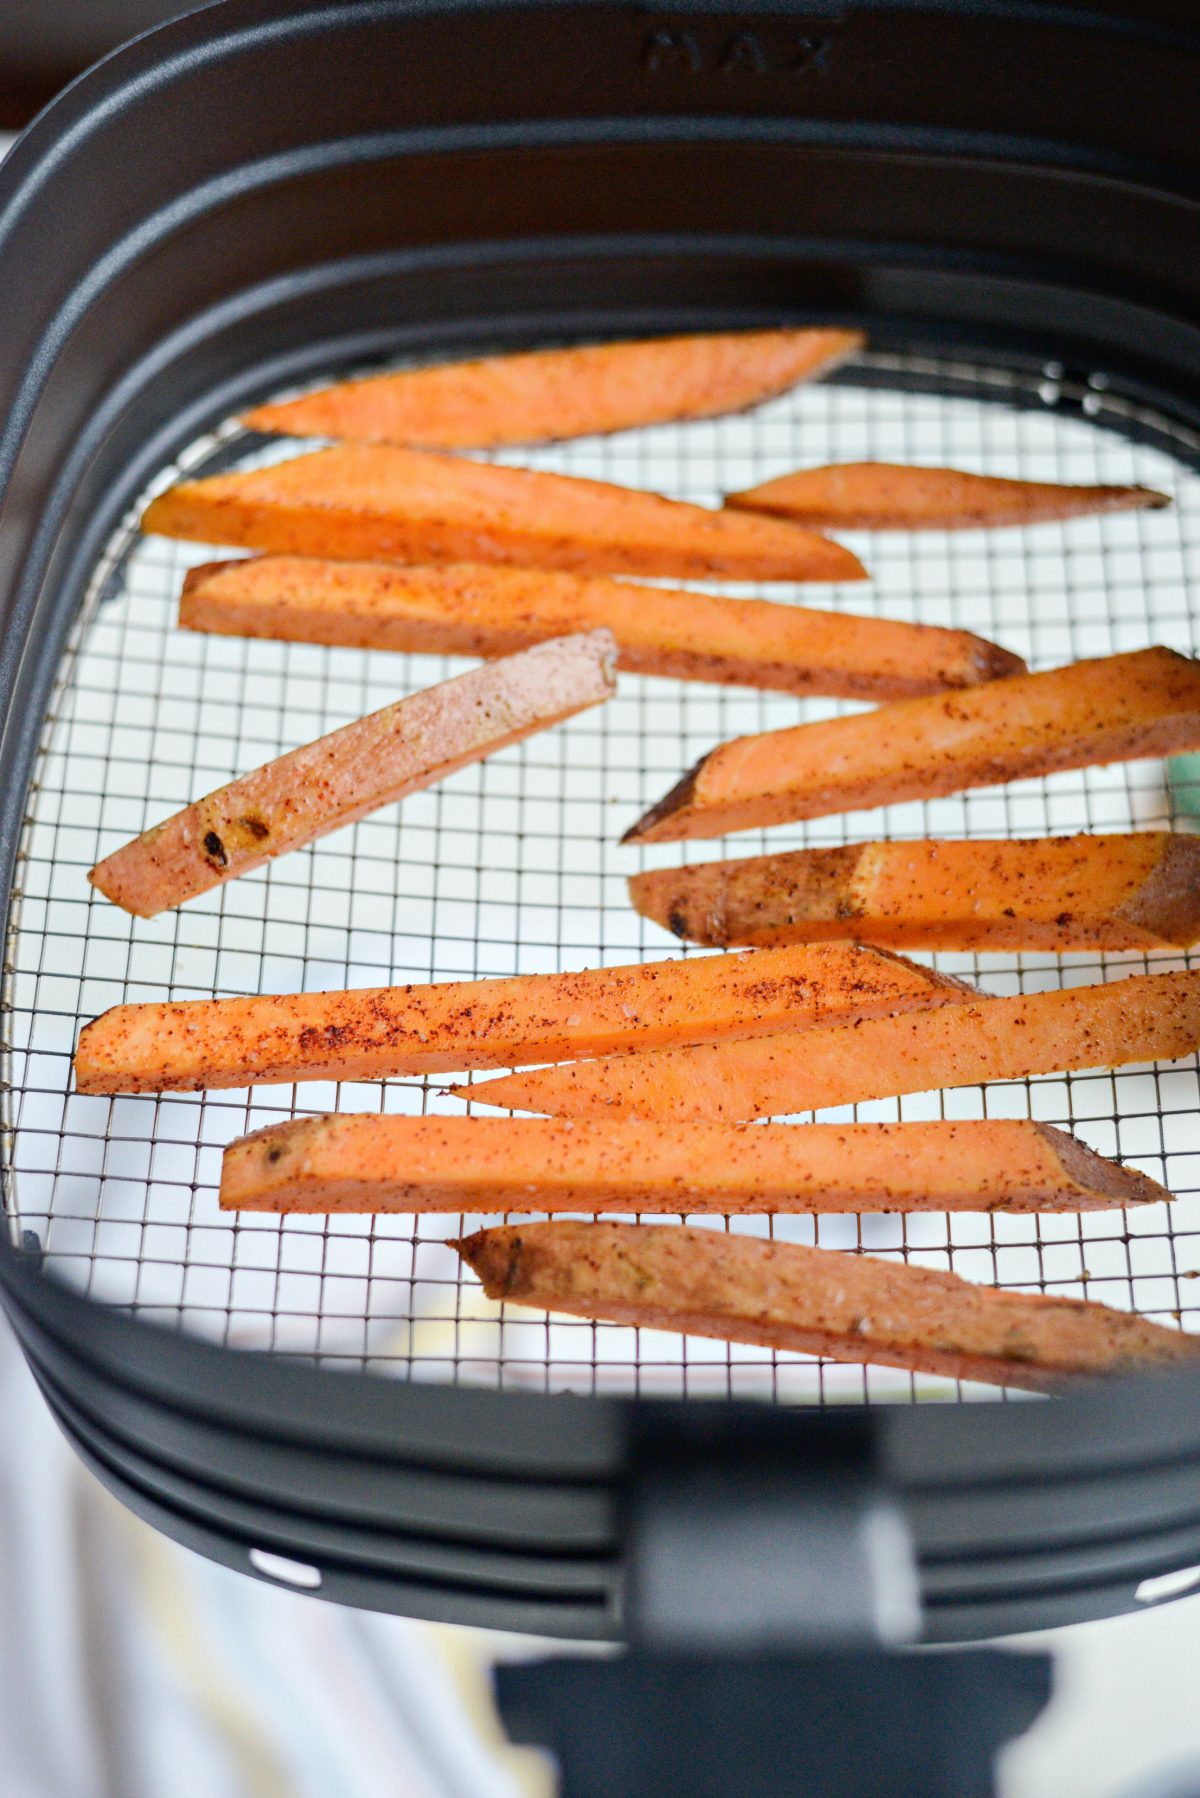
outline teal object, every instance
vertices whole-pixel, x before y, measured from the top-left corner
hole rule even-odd
[[[1200,751],[1170,758],[1167,765],[1167,780],[1177,811],[1188,816],[1200,818]]]

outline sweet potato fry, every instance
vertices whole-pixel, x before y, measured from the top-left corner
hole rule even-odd
[[[75,1057],[76,1088],[84,1093],[189,1090],[322,1079],[351,1080],[500,1066],[746,1034],[886,1013],[912,1006],[961,1002],[976,996],[964,983],[883,951],[841,944],[432,985],[118,1006],[83,1028]]]
[[[1189,947],[1200,939],[1200,837],[1154,831],[1117,835],[988,841],[872,842],[646,872],[629,878],[633,907],[683,939],[716,946],[757,946],[849,939],[898,948],[1067,952],[1086,949],[1121,950]]]
[[[999,1210],[1003,1211],[1088,1210],[1171,1198],[1153,1180],[1102,1158],[1054,1127],[1019,1120],[838,1125],[733,1125],[351,1115],[308,1118],[269,1127],[231,1144],[224,1153],[220,1199],[222,1209],[297,1212],[637,1211],[683,1213]]]
[[[250,472],[234,472],[182,483],[153,500],[143,517],[142,529],[174,537],[284,553],[409,563],[465,560],[595,573],[626,573],[685,578],[729,577],[750,580],[852,580],[864,578],[863,567],[849,549],[784,521],[693,505],[606,483],[395,447],[344,444]]]
[[[1081,662],[1045,673],[1018,675],[964,692],[903,701],[870,712],[734,739],[713,750],[626,833],[627,843],[702,837],[948,793],[1068,769],[1169,754],[1200,746],[1200,665],[1163,647]]]
[[[457,1096],[506,1108],[577,1118],[698,1119],[739,1122],[942,1088],[1063,1071],[1181,1058],[1200,1047],[1200,971],[1129,977],[1118,982],[953,1005],[923,1015],[878,1017],[801,1034],[786,1030],[745,1042],[719,1042],[552,1066],[452,1089]]]
[[[288,402],[262,405],[241,421],[254,430],[442,449],[475,448],[554,441],[666,422],[717,416],[747,408],[834,367],[864,343],[859,332],[823,329],[798,329],[675,337],[503,355],[382,374],[335,385]]]
[[[180,602],[180,625],[197,631],[405,651],[493,656],[509,653],[550,636],[604,626],[617,638],[619,667],[633,672],[810,694],[870,699],[902,697],[973,684],[1023,670],[1021,659],[970,632],[626,583],[601,577],[461,563],[402,568],[383,564],[269,556],[199,566],[188,573]]]
[[[1170,496],[1138,486],[1078,486],[1000,478],[947,469],[864,462],[800,470],[726,497],[727,506],[791,519],[814,528],[923,530],[1014,526],[1124,510],[1166,507]]]
[[[1200,1338],[1088,1301],[1007,1292],[969,1282],[949,1272],[699,1227],[562,1221],[485,1229],[455,1244],[492,1299],[594,1319],[742,1342],[858,1363],[872,1363],[1033,1390],[1051,1389],[1065,1380],[1194,1361],[1200,1354]]]
[[[133,839],[92,869],[88,879],[111,900],[137,916],[151,917],[442,779],[454,771],[563,720],[613,694],[616,645],[608,630],[550,640],[404,699],[244,775]]]

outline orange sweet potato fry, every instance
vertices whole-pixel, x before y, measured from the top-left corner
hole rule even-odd
[[[252,430],[443,449],[476,448],[555,441],[672,421],[711,417],[742,410],[829,370],[863,345],[861,333],[830,329],[797,329],[674,337],[513,354],[397,371],[341,383],[287,402],[262,405],[241,421]]]
[[[900,948],[1066,952],[1086,949],[1121,950],[1189,947],[1200,939],[1200,837],[1153,831],[1116,835],[989,841],[872,842],[644,872],[629,879],[634,908],[681,938],[713,946],[756,946],[847,939]]]
[[[795,1113],[915,1092],[1064,1071],[1181,1058],[1200,1047],[1200,972],[1179,972],[1007,998],[988,997],[915,1016],[889,1016],[837,1024],[804,1034],[786,1030],[749,1041],[712,1043],[547,1067],[453,1089],[457,1096],[502,1107],[576,1118],[698,1119],[733,1122]]]
[[[800,470],[726,497],[727,506],[791,519],[814,528],[921,530],[1014,526],[1099,513],[1169,506],[1170,496],[1138,486],[1057,484],[1001,478],[947,469],[865,462]]]
[[[1103,1159],[1058,1129],[1021,1120],[835,1125],[740,1125],[351,1115],[308,1118],[269,1127],[230,1144],[224,1154],[220,1198],[222,1209],[285,1212],[408,1212],[601,1211],[694,1213],[1000,1210],[1004,1211],[1087,1210],[1170,1199],[1169,1193],[1145,1176]]]
[[[606,626],[617,637],[619,666],[632,672],[812,694],[868,699],[895,698],[974,684],[1023,670],[1021,659],[970,632],[629,583],[596,576],[461,563],[402,568],[375,563],[267,556],[199,566],[187,573],[180,605],[180,625],[198,631],[403,651],[497,656],[562,633]]]
[[[455,1245],[481,1281],[489,1298],[594,1319],[747,1343],[856,1363],[875,1363],[1005,1386],[1050,1389],[1066,1380],[1192,1362],[1200,1355],[1200,1338],[1088,1301],[1007,1292],[975,1284],[945,1271],[697,1227],[561,1221],[484,1229]]]
[[[918,1005],[962,1002],[974,995],[963,983],[882,951],[840,944],[639,964],[562,974],[525,975],[431,985],[117,1006],[83,1028],[74,1061],[77,1090],[103,1093],[200,1089],[323,1079],[371,1079],[606,1054],[621,1050],[823,1024],[835,1017],[863,1017]]]
[[[650,493],[570,476],[488,464],[425,451],[378,445],[343,444],[249,472],[237,471],[179,484],[156,498],[143,516],[142,529],[173,537],[290,554],[411,563],[467,560],[593,573],[626,573],[685,578],[727,577],[754,580],[852,580],[864,578],[862,564],[843,546],[781,520],[690,505]]]
[[[1069,769],[1173,753],[1200,747],[1200,664],[1163,647],[1079,662],[1050,672],[1012,676],[965,692],[903,701],[869,712],[731,740],[712,751],[626,833],[628,843],[701,837],[954,792]]]
[[[111,900],[138,916],[151,917],[444,778],[453,771],[560,722],[613,694],[616,647],[610,632],[600,630],[546,642],[404,699],[257,769],[192,804],[121,847],[91,870],[89,880]]]

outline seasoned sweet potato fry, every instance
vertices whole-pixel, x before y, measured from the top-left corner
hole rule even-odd
[[[734,739],[713,750],[626,833],[625,842],[645,842],[707,837],[794,820],[950,793],[1061,770],[1154,756],[1200,747],[1200,665],[1163,647],[1081,662],[1045,673],[1019,675],[964,692],[903,701],[870,712]]]
[[[797,329],[673,337],[503,355],[393,372],[341,383],[287,402],[262,405],[244,416],[243,424],[255,430],[442,449],[475,448],[561,440],[665,422],[717,416],[746,408],[833,368],[864,343],[859,332],[825,329]]]
[[[127,843],[91,870],[89,880],[109,898],[137,916],[150,917],[442,779],[450,773],[603,701],[615,691],[616,644],[607,630],[554,639],[406,698],[263,766],[199,800]]]
[[[490,1298],[595,1319],[760,1345],[858,1363],[873,1363],[1034,1390],[1051,1389],[1064,1380],[1190,1362],[1200,1356],[1200,1338],[1088,1301],[1007,1292],[969,1282],[949,1272],[698,1227],[562,1221],[485,1229],[456,1244]]]
[[[407,651],[498,656],[564,632],[607,626],[618,640],[618,666],[631,672],[849,698],[894,698],[970,685],[1023,670],[1020,658],[969,632],[634,584],[601,577],[461,563],[402,568],[383,564],[269,556],[199,566],[188,573],[180,602],[180,624],[195,631]]]
[[[308,1118],[269,1127],[231,1144],[224,1153],[220,1199],[223,1209],[292,1212],[638,1211],[684,1213],[1000,1210],[1004,1211],[1087,1210],[1169,1199],[1170,1194],[1145,1176],[1107,1161],[1056,1128],[1019,1120],[837,1125],[737,1125],[353,1115]]]
[[[872,842],[644,872],[629,879],[634,908],[683,939],[716,946],[757,946],[849,939],[898,948],[1067,952],[1086,949],[1121,950],[1189,947],[1200,939],[1200,837],[1154,831],[1128,834],[989,841]]]
[[[142,519],[142,529],[174,537],[283,553],[415,563],[464,560],[595,573],[628,573],[668,577],[806,581],[857,580],[865,576],[859,559],[841,545],[780,520],[693,505],[601,482],[394,447],[344,444],[249,472],[238,471],[179,484],[152,501]]]
[[[431,985],[118,1006],[83,1028],[75,1057],[76,1088],[85,1093],[184,1090],[322,1079],[372,1079],[607,1054],[614,1051],[824,1024],[835,1018],[866,1017],[914,1006],[966,1001],[976,995],[961,982],[880,950],[840,944]]]
[[[1166,507],[1170,496],[1138,486],[1078,486],[1000,478],[947,469],[864,462],[800,470],[726,497],[727,506],[788,518],[814,528],[921,530],[1013,526],[1123,510]]]
[[[743,1042],[726,1041],[541,1068],[453,1089],[457,1096],[502,1107],[576,1118],[700,1119],[733,1122],[796,1113],[914,1092],[1063,1071],[1180,1058],[1200,1047],[1200,971],[1129,977],[1116,982],[949,1006],[920,1016],[877,1017],[802,1034],[786,1030]]]

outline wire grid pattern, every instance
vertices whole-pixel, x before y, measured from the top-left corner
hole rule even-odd
[[[216,1205],[221,1148],[238,1134],[287,1117],[331,1111],[462,1112],[440,1089],[450,1077],[160,1096],[86,1097],[72,1091],[70,1060],[80,1025],[117,1002],[436,980],[607,965],[688,952],[629,907],[624,878],[638,867],[880,837],[999,837],[1166,826],[1187,830],[1200,799],[1184,764],[1132,763],[696,844],[620,848],[620,832],[706,750],[725,738],[855,708],[746,690],[623,675],[617,699],[154,921],[134,920],[89,888],[87,870],[124,840],[241,771],[472,664],[464,660],[213,637],[178,630],[174,614],[184,569],[213,552],[136,535],[131,521],[110,545],[63,661],[31,790],[8,940],[8,1128],[16,1239],[92,1296],[221,1342],[418,1379],[558,1390],[773,1397],[790,1403],[995,1397],[991,1388],[521,1310],[489,1303],[446,1240],[495,1218],[439,1216],[285,1217],[222,1214]],[[1200,480],[1168,455],[1103,427],[1112,401],[1097,382],[1080,415],[1063,416],[1053,367],[1038,384],[1003,372],[866,356],[874,375],[958,372],[992,395],[1043,399],[1041,411],[870,385],[808,385],[747,415],[509,454],[503,459],[639,485],[703,502],[799,465],[868,458],[952,465],[1056,481],[1144,482],[1171,492],[1174,508],[1012,531],[851,536],[874,579],[844,588],[727,586],[721,590],[971,628],[1025,654],[1035,669],[1155,642],[1196,651],[1189,585],[1200,576]],[[825,1119],[1032,1117],[1069,1128],[1096,1150],[1125,1159],[1173,1188],[1175,1205],[1075,1216],[938,1215],[687,1220],[720,1228],[899,1258],[1014,1289],[1087,1296],[1200,1328],[1200,1085],[1193,1057],[1181,1063],[975,1086],[821,1113]],[[1038,990],[1187,965],[1184,955],[979,955],[931,958],[997,994]],[[232,425],[181,460],[191,470],[239,445]],[[248,440],[250,461],[294,452]]]

